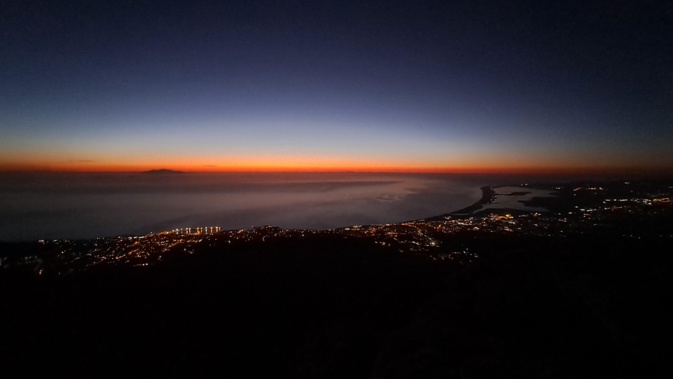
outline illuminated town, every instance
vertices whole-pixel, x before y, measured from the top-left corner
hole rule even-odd
[[[505,194],[497,193],[498,187],[483,187],[484,195],[481,201],[464,210],[426,219],[392,224],[360,225],[324,230],[282,229],[271,225],[238,230],[224,230],[216,226],[181,228],[138,236],[121,236],[88,240],[40,240],[34,254],[0,256],[0,266],[4,270],[22,270],[41,275],[65,275],[98,267],[120,266],[145,267],[159,264],[168,257],[176,255],[190,255],[209,250],[224,253],[247,246],[272,245],[282,240],[329,239],[361,240],[371,243],[372,247],[395,253],[415,255],[435,261],[469,262],[480,257],[475,244],[490,236],[504,237],[563,238],[582,235],[619,237],[630,239],[673,239],[673,231],[670,227],[672,208],[673,186],[622,182],[609,185],[571,185],[540,187],[554,191],[550,197],[532,198],[531,203],[537,211],[540,205],[550,210],[544,212],[492,207],[480,210],[483,205],[497,203],[500,196],[524,196],[529,186],[520,183],[522,191]]]

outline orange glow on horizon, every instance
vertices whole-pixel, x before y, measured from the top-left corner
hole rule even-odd
[[[559,166],[489,165],[445,165],[399,164],[375,162],[357,162],[347,161],[341,162],[326,161],[309,164],[301,164],[297,162],[284,162],[279,160],[274,163],[260,161],[254,162],[241,162],[237,164],[224,165],[208,164],[197,164],[193,162],[170,162],[160,163],[156,162],[140,163],[76,163],[69,162],[58,164],[40,164],[36,162],[8,164],[0,164],[0,172],[72,172],[76,173],[99,172],[139,172],[162,169],[196,173],[241,173],[245,172],[258,173],[268,172],[277,173],[308,172],[405,173],[450,174],[531,174],[560,175],[623,174],[673,174],[670,169],[640,166],[618,167]]]
[[[189,172],[354,172],[457,174],[526,174],[559,175],[646,174],[673,176],[673,168],[660,161],[653,163],[647,156],[640,159],[607,161],[593,159],[589,157],[538,155],[531,157],[525,155],[500,152],[460,154],[443,156],[422,154],[406,156],[364,154],[343,155],[293,153],[289,154],[262,153],[209,155],[189,154],[163,155],[132,152],[122,155],[114,151],[87,149],[75,151],[36,150],[29,151],[0,152],[0,172],[138,172],[161,169]]]

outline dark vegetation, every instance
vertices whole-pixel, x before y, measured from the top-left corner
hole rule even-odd
[[[353,378],[473,378],[666,377],[672,373],[667,349],[671,341],[671,312],[666,309],[673,302],[672,258],[662,241],[578,236],[572,239],[497,236],[493,234],[469,233],[455,236],[457,242],[480,254],[478,260],[441,262],[389,251],[366,240],[320,237],[282,239],[264,244],[239,243],[224,250],[216,245],[191,255],[172,255],[162,264],[144,268],[110,267],[59,278],[30,277],[21,272],[0,272],[0,370],[5,378],[42,374],[63,377],[198,377]]]

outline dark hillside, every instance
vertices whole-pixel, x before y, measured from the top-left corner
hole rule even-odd
[[[657,243],[576,239],[572,240],[493,237],[462,236],[482,257],[472,264],[440,263],[375,247],[366,240],[319,237],[285,239],[265,244],[241,244],[223,251],[218,245],[192,255],[177,255],[160,265],[143,268],[106,268],[60,278],[40,278],[7,273],[0,277],[3,378],[56,372],[65,377],[202,377],[206,376],[327,378],[522,377],[556,378],[610,376],[649,377],[671,373],[665,348],[670,340],[670,313],[664,309],[672,301],[671,256]]]

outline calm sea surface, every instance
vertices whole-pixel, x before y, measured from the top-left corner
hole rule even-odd
[[[398,222],[431,216],[459,209],[475,202],[481,197],[480,187],[514,180],[503,176],[335,173],[271,174],[202,174],[196,173],[164,174],[117,173],[113,174],[0,174],[0,240],[72,239],[148,233],[188,226],[220,226],[226,229],[248,228],[252,226],[271,225],[287,228],[307,228],[322,229],[353,225]]]

